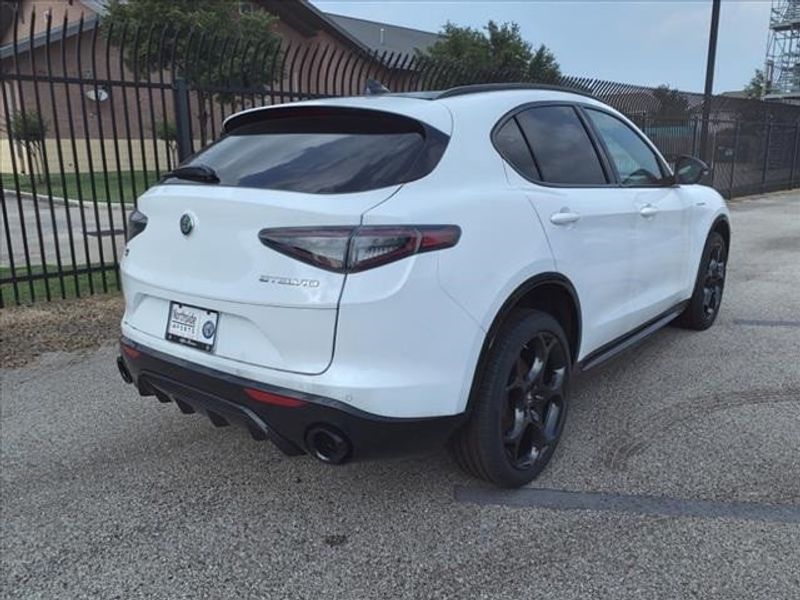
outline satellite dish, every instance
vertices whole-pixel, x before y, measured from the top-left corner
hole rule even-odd
[[[98,87],[97,89],[91,88],[86,91],[85,95],[91,100],[99,103],[108,100],[109,94],[104,88]]]

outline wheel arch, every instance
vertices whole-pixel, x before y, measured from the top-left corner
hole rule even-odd
[[[709,232],[717,232],[722,236],[725,242],[725,247],[728,252],[730,248],[731,234],[730,222],[726,215],[719,215],[713,222]]]
[[[522,308],[542,310],[555,318],[561,325],[567,335],[572,364],[576,363],[579,355],[582,330],[582,314],[578,294],[570,280],[562,274],[555,272],[547,272],[533,276],[518,286],[508,297],[497,312],[485,336],[474,372],[466,408],[467,412],[471,411],[473,401],[488,355],[498,331],[513,311]]]

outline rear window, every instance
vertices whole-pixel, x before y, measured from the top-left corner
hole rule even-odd
[[[381,111],[318,107],[303,109],[286,107],[243,116],[225,136],[190,159],[186,165],[204,165],[214,169],[221,185],[323,194],[352,193],[396,185],[424,177],[434,169],[444,151],[448,138],[445,134],[413,119]],[[185,179],[169,178],[166,183],[186,183]]]

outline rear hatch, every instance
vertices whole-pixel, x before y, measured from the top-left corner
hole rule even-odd
[[[446,144],[447,135],[414,119],[394,113],[359,108],[298,105],[245,113],[230,122],[225,136],[183,165],[178,177],[169,177],[139,199],[139,210],[147,225],[131,239],[122,265],[126,297],[125,324],[150,336],[168,338],[174,308],[204,309],[216,324],[207,349],[195,344],[193,352],[209,351],[218,356],[254,365],[308,374],[321,373],[330,363],[333,352],[338,303],[346,275],[276,251],[258,237],[265,230],[358,225],[364,212],[392,196],[405,182],[422,177],[433,169]],[[319,239],[317,251],[324,255],[328,241]]]

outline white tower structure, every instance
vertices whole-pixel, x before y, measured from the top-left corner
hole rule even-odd
[[[765,81],[769,99],[800,99],[800,0],[772,0],[765,71]]]

